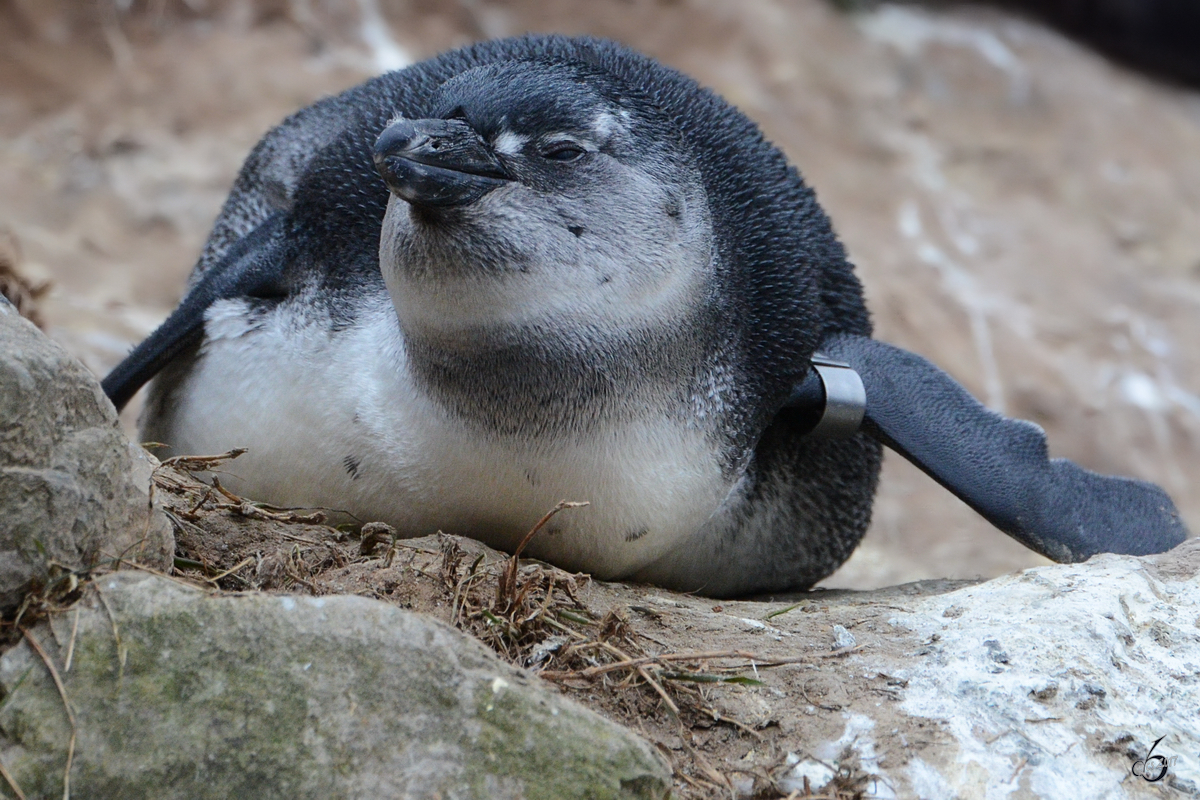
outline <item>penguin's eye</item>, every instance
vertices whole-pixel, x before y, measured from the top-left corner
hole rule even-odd
[[[558,142],[550,145],[543,150],[542,155],[547,159],[564,162],[570,162],[578,159],[585,155],[586,150],[573,142]]]

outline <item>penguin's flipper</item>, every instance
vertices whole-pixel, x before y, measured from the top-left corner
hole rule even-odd
[[[1099,553],[1142,555],[1164,552],[1184,541],[1188,533],[1173,502],[1161,488],[1148,482],[1096,474],[1064,459],[1049,460],[1044,430],[1030,422],[1006,418],[986,408],[947,374],[922,357],[868,337],[840,334],[828,338],[820,349],[824,355],[847,364],[860,375],[866,398],[862,429],[909,460],[1007,534],[1033,550],[1060,563],[1079,562]]]
[[[202,336],[205,311],[216,301],[236,297],[274,297],[285,294],[282,278],[285,266],[282,212],[276,212],[231,246],[221,260],[207,271],[168,318],[103,379],[101,388],[119,411],[139,389],[175,358],[199,341]]]

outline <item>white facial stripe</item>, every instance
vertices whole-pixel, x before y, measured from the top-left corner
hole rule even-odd
[[[495,151],[501,154],[511,156],[517,155],[528,141],[528,137],[523,136],[509,131],[503,131],[496,136],[493,145]]]
[[[621,120],[616,116],[606,111],[599,114],[592,123],[592,127],[599,137],[606,139],[610,137],[615,131],[624,134],[628,132],[628,125],[629,115],[627,111],[621,110]]]

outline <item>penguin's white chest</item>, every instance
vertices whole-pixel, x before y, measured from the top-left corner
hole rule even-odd
[[[497,433],[459,418],[431,398],[412,375],[392,306],[385,299],[351,328],[337,333],[277,313],[251,327],[242,301],[217,302],[207,314],[206,341],[200,357],[175,390],[162,416],[143,420],[145,435],[172,445],[174,453],[215,453],[242,446],[249,452],[227,466],[221,480],[245,496],[286,506],[323,507],[347,511],[363,521],[385,521],[412,537],[444,531],[475,537],[499,548],[511,549],[540,517],[562,500],[589,502],[587,507],[561,512],[530,545],[527,553],[608,579],[630,575],[697,533],[728,497],[732,485],[721,469],[717,447],[699,426],[655,410],[585,434],[528,441]]]

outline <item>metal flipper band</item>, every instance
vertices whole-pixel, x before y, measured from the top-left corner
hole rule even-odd
[[[848,438],[859,431],[866,409],[866,394],[863,382],[858,373],[846,363],[837,361],[817,353],[810,360],[823,386],[825,401],[820,419],[809,435],[824,438]]]

